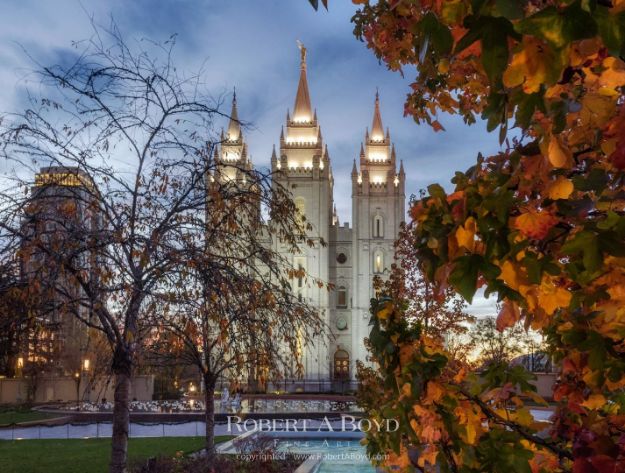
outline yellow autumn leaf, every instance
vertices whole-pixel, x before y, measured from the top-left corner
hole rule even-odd
[[[476,221],[473,217],[469,217],[465,222],[464,226],[459,226],[456,232],[456,239],[459,246],[463,247],[472,252],[474,250],[475,246]]]
[[[548,192],[548,197],[553,200],[568,199],[574,190],[574,186],[571,180],[563,176],[559,176],[550,186]]]
[[[392,304],[393,303],[387,302],[382,309],[377,312],[377,317],[381,320],[387,320],[392,313],[394,308]]]
[[[625,62],[618,58],[611,56],[604,59],[602,65],[605,69],[599,77],[599,84],[604,87],[613,88],[620,87],[625,85]]]
[[[616,107],[616,102],[615,98],[598,93],[589,93],[584,96],[581,101],[582,108],[579,113],[580,122],[578,127],[603,128],[614,114]]]
[[[430,465],[435,465],[437,456],[438,455],[438,451],[433,445],[429,445],[428,447],[419,454],[418,463],[421,468],[425,468],[426,463]]]
[[[510,262],[510,261],[505,260],[501,266],[501,273],[497,278],[504,281],[511,289],[518,290],[520,284],[518,271],[517,266]]]
[[[503,82],[506,87],[511,88],[522,85],[525,93],[531,93],[538,92],[542,84],[555,82],[557,78],[554,79],[554,62],[555,58],[551,50],[547,44],[536,38],[527,36],[523,38],[523,49],[514,54],[510,64],[504,72],[503,77]]]
[[[402,396],[405,397],[410,397],[412,396],[412,392],[410,383],[405,383],[402,387],[401,392],[402,390]]]
[[[544,310],[547,315],[552,315],[558,308],[565,308],[569,306],[572,296],[570,292],[564,288],[557,286],[548,278],[543,278],[538,291],[538,300],[540,307]]]
[[[548,151],[548,157],[550,162],[554,167],[558,168],[562,168],[566,166],[572,162],[572,154],[570,150],[560,142],[558,138],[554,136],[552,136],[549,142]]]
[[[520,408],[515,411],[514,416],[515,419],[520,425],[528,427],[532,425],[534,421],[534,418],[530,412],[527,408]]]
[[[601,394],[592,394],[581,404],[585,407],[592,410],[599,409],[605,405],[606,401],[605,397]]]

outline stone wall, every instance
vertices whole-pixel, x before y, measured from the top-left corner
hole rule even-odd
[[[73,377],[41,377],[37,382],[35,397],[35,403],[58,402],[71,402],[77,400],[77,393],[80,400],[89,401],[100,401],[104,398],[113,401],[114,385],[114,378],[99,378],[95,380],[91,380],[86,377],[81,378],[79,384]],[[0,379],[0,404],[24,403],[28,398],[29,382],[23,378],[15,378],[13,379]],[[131,381],[130,398],[142,401],[152,400],[154,385],[154,375],[134,376]]]

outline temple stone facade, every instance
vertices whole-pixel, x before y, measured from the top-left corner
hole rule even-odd
[[[286,254],[295,268],[303,268],[310,277],[303,281],[294,281],[293,290],[319,310],[332,332],[327,339],[306,347],[304,355],[305,379],[289,382],[285,387],[289,390],[324,391],[345,389],[354,383],[357,359],[366,362],[367,356],[364,339],[369,333],[369,304],[374,294],[372,283],[374,276],[387,277],[394,259],[394,244],[405,215],[405,175],[402,162],[398,162],[388,129],[383,129],[378,92],[375,96],[371,129],[365,127],[363,144],[355,144],[352,173],[352,228],[348,223],[340,224],[333,199],[334,180],[331,157],[323,137],[316,110],[312,106],[308,84],[306,50],[301,46],[300,74],[293,110],[288,112],[280,135],[279,148],[274,147],[271,159],[274,180],[290,190],[296,206],[312,226],[308,236],[317,243],[312,247],[304,247],[299,254]],[[251,166],[238,117],[237,102],[234,96],[230,123],[218,154],[222,161],[235,161],[246,166]],[[315,278],[334,285],[333,292],[312,283]],[[320,245],[320,238],[328,244]],[[350,157],[334,157],[345,160]]]

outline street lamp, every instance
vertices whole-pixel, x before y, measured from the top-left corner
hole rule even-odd
[[[80,410],[79,400],[80,380],[80,374],[77,370],[74,374],[74,377],[76,385],[76,402],[77,410]]]

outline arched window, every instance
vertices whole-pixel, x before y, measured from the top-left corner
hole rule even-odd
[[[374,238],[383,238],[384,236],[384,221],[382,216],[378,214],[374,216],[373,221],[373,234]]]
[[[384,255],[382,250],[376,250],[374,253],[374,258],[373,263],[374,269],[374,273],[381,274],[384,270]]]
[[[298,213],[297,218],[300,222],[304,220],[306,209],[306,203],[304,198],[302,197],[297,197],[294,202]]]
[[[347,290],[344,286],[340,286],[337,291],[337,307],[341,307],[343,308],[347,307]]]
[[[349,379],[349,366],[350,362],[349,359],[349,354],[344,350],[340,349],[335,352],[334,357],[334,375],[335,379]]]

